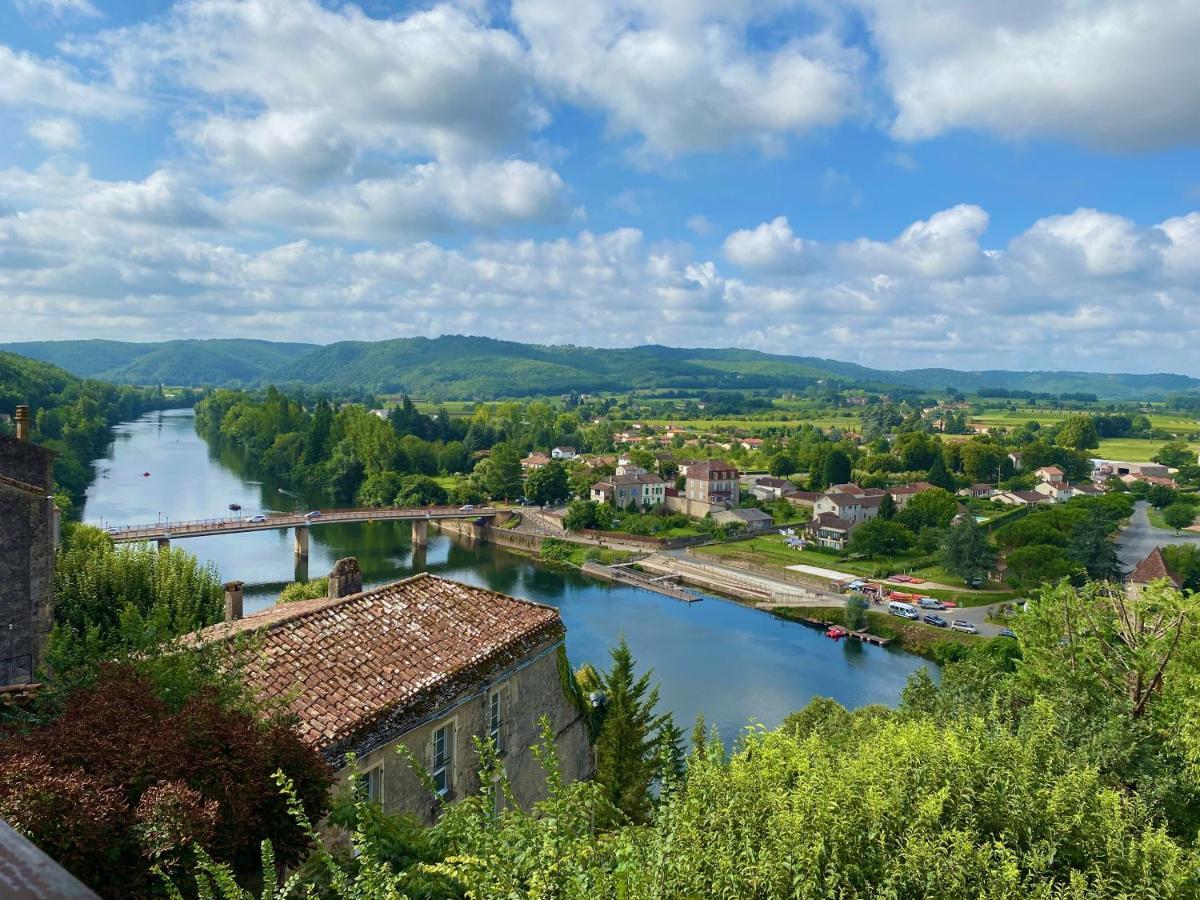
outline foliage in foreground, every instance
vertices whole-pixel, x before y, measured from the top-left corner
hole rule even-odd
[[[871,706],[852,714],[829,702],[777,732],[750,732],[730,759],[716,742],[691,755],[686,781],[667,780],[649,822],[600,833],[595,825],[613,812],[596,783],[561,784],[552,747],[542,746],[551,795],[529,812],[511,807],[494,816],[490,792],[453,805],[432,832],[445,858],[398,873],[389,864],[369,827],[354,834],[357,859],[349,865],[321,850],[321,863],[329,874],[323,895],[341,900],[405,896],[417,880],[441,875],[468,897],[592,898],[979,897],[1194,897],[1196,858],[1154,823],[1138,799],[1110,785],[1071,748],[1052,705],[1038,702],[1012,731],[980,719],[944,724]],[[203,864],[195,877],[219,886],[225,900],[248,898],[218,866]],[[302,895],[299,881],[275,897]]]

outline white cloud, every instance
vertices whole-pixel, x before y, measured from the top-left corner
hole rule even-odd
[[[715,225],[705,216],[701,214],[696,214],[689,217],[685,223],[687,228],[698,235],[705,236],[711,233],[715,229]]]
[[[881,56],[883,79],[897,109],[892,134],[907,141],[929,138],[955,128],[982,129],[1017,139],[1029,135],[1056,135],[1107,148],[1148,149],[1195,142],[1200,136],[1200,55],[1194,51],[1200,40],[1200,5],[1192,0],[1020,0],[946,0],[935,4],[914,0],[857,0],[866,10],[871,37]]]
[[[107,85],[83,80],[63,62],[43,60],[30,53],[16,51],[0,43],[0,105],[40,107],[92,118],[115,119],[126,116],[142,108],[141,102]]]
[[[101,11],[89,0],[15,0],[15,4],[22,14],[31,17],[43,15],[56,19],[64,19],[73,17],[88,18],[98,18],[102,16]]]
[[[858,73],[862,65],[862,55],[839,40],[831,23],[822,20],[816,27],[787,37],[769,50],[756,47],[749,37],[750,30],[792,5],[631,0],[620,3],[563,3],[558,0],[513,0],[513,19],[528,43],[539,78],[569,100],[604,111],[614,134],[641,134],[649,154],[669,156],[688,151],[720,149],[750,140],[772,148],[779,138],[834,124],[852,114],[859,104]]]
[[[340,175],[368,152],[407,153],[453,159],[483,155],[522,141],[545,122],[545,112],[534,102],[525,54],[517,38],[505,30],[487,26],[462,9],[443,4],[396,18],[373,19],[351,4],[332,10],[310,0],[195,0],[175,6],[165,20],[109,32],[75,49],[106,61],[119,83],[143,85],[163,80],[179,83],[210,102],[208,112],[186,126],[183,133],[230,170],[270,175],[278,171],[297,180],[317,181]]]
[[[779,216],[769,223],[763,223],[753,229],[743,229],[735,231],[726,238],[723,248],[724,255],[735,264],[752,270],[771,271],[798,270],[806,267],[810,263],[805,257],[805,242],[794,235],[786,216]]]
[[[47,149],[53,151],[61,151],[75,149],[81,147],[83,142],[81,128],[74,120],[66,118],[45,118],[36,120],[29,125],[28,134],[40,143]]]

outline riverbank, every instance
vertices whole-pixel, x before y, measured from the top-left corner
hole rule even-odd
[[[944,664],[960,658],[973,648],[981,646],[998,639],[927,627],[884,613],[867,610],[866,615],[868,633],[892,641],[891,646],[930,660],[939,664]],[[828,624],[844,624],[844,609],[820,608],[775,607],[768,610],[777,617],[790,621],[800,621],[806,618],[815,619]]]

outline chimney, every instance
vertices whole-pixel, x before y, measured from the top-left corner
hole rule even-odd
[[[342,597],[361,592],[363,588],[362,572],[356,557],[348,557],[338,560],[328,576],[328,597],[332,599]]]
[[[29,441],[31,428],[30,419],[30,407],[27,405],[18,405],[15,410],[15,429],[16,439],[20,441]]]
[[[235,580],[224,584],[225,598],[224,620],[229,623],[243,618],[243,592],[244,582]]]

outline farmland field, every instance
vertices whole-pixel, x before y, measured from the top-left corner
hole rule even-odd
[[[1149,462],[1162,446],[1164,442],[1151,440],[1124,438],[1109,438],[1101,440],[1100,448],[1094,452],[1100,458],[1134,462]],[[1193,451],[1200,452],[1200,443],[1191,443]]]

